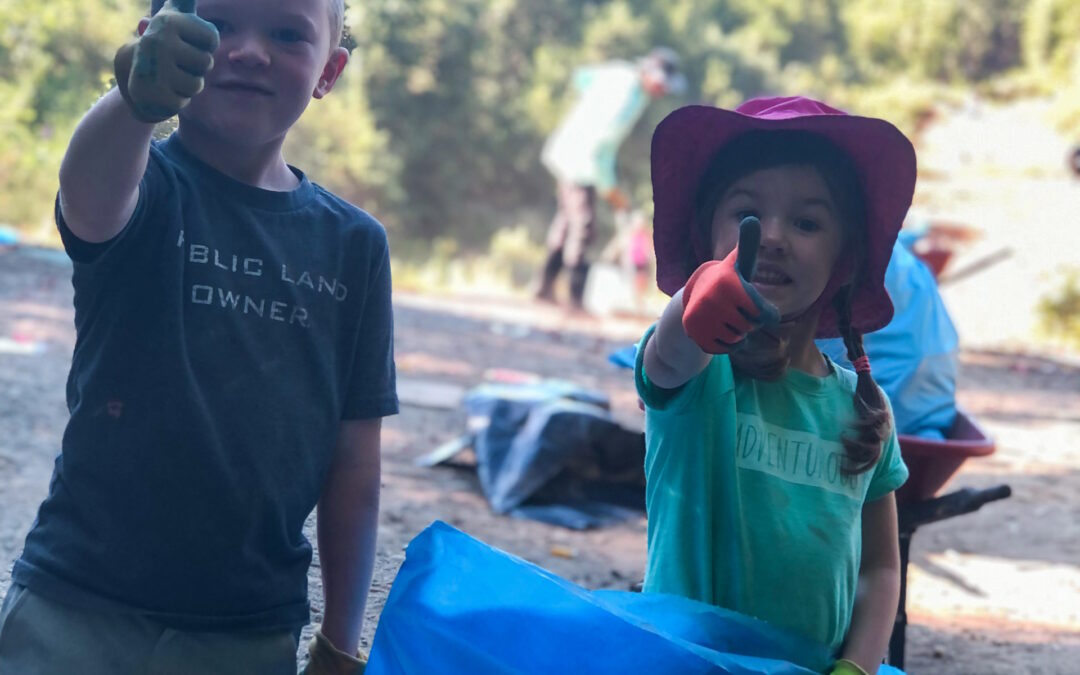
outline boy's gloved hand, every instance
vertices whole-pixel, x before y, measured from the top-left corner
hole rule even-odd
[[[841,659],[835,663],[829,675],[868,675],[865,670],[864,670],[852,661],[845,659]]]
[[[779,313],[775,306],[765,300],[749,281],[753,276],[760,239],[760,223],[756,217],[746,217],[740,224],[739,242],[735,249],[723,260],[703,263],[692,275],[683,290],[683,326],[686,333],[704,352],[715,354],[729,353],[756,327],[778,323]]]
[[[203,89],[205,76],[213,66],[213,53],[221,40],[216,27],[195,15],[196,0],[168,0],[160,11],[152,17],[142,36],[120,48],[114,58],[114,68],[118,89],[138,120],[148,123],[155,123],[171,118]]]
[[[361,655],[353,656],[339,650],[318,629],[309,644],[309,662],[300,675],[363,675],[366,665],[366,657]]]

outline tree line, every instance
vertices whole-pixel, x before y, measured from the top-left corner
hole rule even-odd
[[[674,106],[699,102],[729,106],[761,93],[812,94],[854,111],[884,116],[911,133],[934,107],[976,90],[990,96],[1058,95],[1061,127],[1080,140],[1080,3],[1075,0],[530,0],[364,0],[347,8],[352,62],[332,96],[313,104],[287,144],[287,157],[321,183],[374,213],[398,240],[422,250],[432,241],[448,238],[467,247],[484,247],[494,232],[514,222],[543,222],[552,203],[552,181],[538,162],[542,143],[570,102],[569,77],[577,65],[608,59],[634,59],[659,44],[679,51],[690,86],[685,95],[653,105],[620,151],[620,177],[637,202],[648,204],[648,143],[652,127]],[[76,122],[94,99],[110,87],[112,53],[129,38],[150,0],[6,0],[0,7],[0,222],[26,229],[49,226],[59,161]]]

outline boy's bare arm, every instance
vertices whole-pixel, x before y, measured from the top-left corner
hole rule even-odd
[[[325,598],[325,610],[321,631],[336,649],[349,654],[356,652],[374,565],[380,489],[380,473],[381,419],[344,421],[340,430],[334,459],[318,505],[317,535]]]
[[[705,352],[687,335],[683,325],[683,289],[674,294],[666,307],[654,332],[646,344],[643,365],[647,378],[656,386],[666,389],[674,389],[683,385],[703,370],[709,362],[711,356]]]
[[[78,125],[62,162],[60,173],[60,207],[66,224],[78,238],[91,242],[106,241],[118,234],[130,218],[138,201],[138,186],[146,167],[154,123],[172,117],[203,88],[204,76],[213,67],[213,53],[219,43],[219,34],[214,26],[195,15],[195,0],[168,0],[160,11],[147,23],[141,24],[141,36],[117,50],[114,66],[118,86],[95,104]]]
[[[60,167],[60,208],[67,226],[81,240],[97,243],[109,240],[120,232],[129,220],[137,204],[139,183],[147,165],[150,142],[154,125],[137,120],[118,91],[114,88],[93,106],[76,128]]]
[[[897,513],[894,493],[890,494],[863,507],[862,529],[863,546],[856,600],[850,628],[843,650],[843,656],[871,675],[876,673],[886,651],[893,626],[899,600],[900,570]]]

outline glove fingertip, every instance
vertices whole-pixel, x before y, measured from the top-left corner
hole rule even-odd
[[[743,281],[743,288],[751,301],[758,312],[757,319],[761,321],[764,325],[773,325],[780,322],[780,317],[779,310],[772,303],[765,299],[755,287],[750,283]]]
[[[196,0],[170,0],[169,4],[171,4],[172,8],[179,12],[189,14],[195,13],[196,7]]]
[[[741,340],[734,342],[727,342],[717,338],[714,340],[714,344],[711,350],[706,350],[710,353],[715,354],[728,354],[740,348],[745,341]]]
[[[741,277],[745,280],[752,278],[756,264],[756,260],[761,238],[761,230],[760,221],[755,216],[748,216],[740,222],[739,232],[738,251],[736,262],[736,267]]]
[[[781,318],[778,309],[770,303],[766,303],[761,309],[759,316],[759,319],[763,326],[771,326],[780,323]]]

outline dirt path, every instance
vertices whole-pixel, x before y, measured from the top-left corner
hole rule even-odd
[[[910,576],[909,672],[946,674],[1074,673],[1080,658],[1080,451],[1080,370],[1011,353],[965,352],[961,376],[962,403],[997,436],[1000,450],[993,457],[968,464],[954,484],[984,486],[1008,482],[1015,496],[975,514],[925,527],[915,535]],[[507,368],[567,379],[608,392],[619,417],[627,425],[641,424],[628,373],[608,366],[604,355],[640,334],[640,322],[601,323],[562,315],[558,310],[502,300],[400,297],[397,310],[397,355],[406,405],[386,426],[383,495],[377,571],[364,636],[369,641],[407,541],[438,517],[493,545],[523,557],[589,588],[626,588],[641,576],[645,556],[643,519],[600,531],[582,533],[493,515],[479,493],[474,475],[457,469],[420,469],[412,460],[460,432],[465,424],[459,411],[408,403],[437,382],[450,394],[481,382],[489,368]],[[45,490],[66,415],[62,396],[72,344],[69,273],[66,264],[0,251],[0,493],[0,594],[7,589],[10,568]],[[313,606],[322,607],[316,567],[311,574]]]

